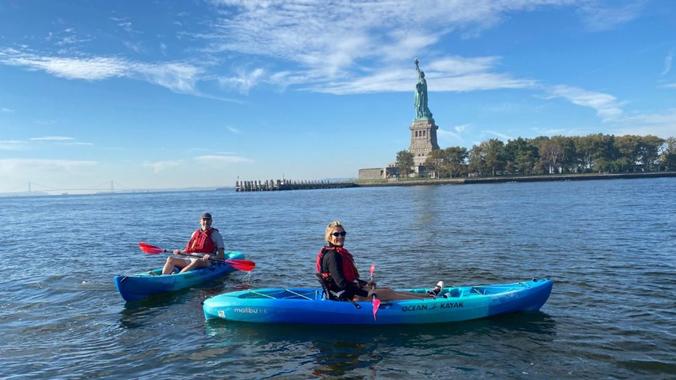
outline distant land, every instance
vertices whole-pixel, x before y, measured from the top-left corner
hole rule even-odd
[[[404,179],[372,180],[363,180],[357,181],[356,185],[361,187],[378,186],[414,186],[418,185],[467,184],[497,183],[520,182],[570,181],[585,180],[635,179],[644,178],[676,177],[676,172],[672,171],[668,172],[630,173],[608,174],[600,173],[544,175],[526,176],[474,177],[432,179],[422,179],[418,178]]]

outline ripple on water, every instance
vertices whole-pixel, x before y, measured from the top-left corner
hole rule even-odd
[[[331,190],[311,192],[245,193],[205,192],[34,198],[0,198],[0,224],[8,228],[2,251],[16,259],[7,262],[0,282],[4,294],[0,306],[0,377],[21,376],[33,378],[204,378],[312,378],[433,378],[474,377],[499,378],[669,378],[674,376],[676,274],[676,202],[665,202],[667,195],[676,193],[676,180],[651,180],[576,182]],[[391,287],[432,286],[440,279],[449,284],[503,283],[547,276],[555,281],[553,292],[542,313],[515,315],[457,324],[384,328],[325,328],[282,326],[259,326],[203,321],[201,301],[222,291],[271,286],[317,286],[312,271],[326,222],[342,218],[349,233],[347,243],[363,275],[374,262],[378,284]],[[253,274],[233,273],[223,281],[127,305],[114,290],[113,274],[135,273],[161,266],[165,257],[143,255],[135,245],[142,240],[170,248],[182,245],[202,211],[210,209],[229,249],[241,250],[258,264]],[[34,236],[27,237],[15,215],[32,215]]]

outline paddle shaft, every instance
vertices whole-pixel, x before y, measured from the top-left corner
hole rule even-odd
[[[174,252],[168,250],[164,250],[165,253],[169,253],[177,255],[190,257],[195,258],[203,258],[203,256],[193,254],[185,253],[172,253]],[[231,259],[225,259],[211,258],[211,256],[208,260],[216,262],[228,262],[228,260],[233,260]]]

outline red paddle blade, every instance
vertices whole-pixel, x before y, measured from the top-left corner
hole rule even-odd
[[[255,267],[256,266],[255,262],[249,260],[235,259],[228,259],[224,261],[229,264],[234,268],[241,271],[252,271]]]
[[[140,250],[148,254],[157,254],[165,252],[162,248],[155,246],[142,242],[140,242],[139,245]]]
[[[374,297],[373,298],[372,302],[373,306],[373,317],[375,321],[376,319],[376,315],[381,303],[381,302],[378,298]]]

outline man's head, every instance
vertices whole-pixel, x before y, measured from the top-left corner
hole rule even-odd
[[[203,230],[205,230],[211,226],[212,222],[212,217],[210,213],[206,212],[202,214],[200,220],[200,225]]]

